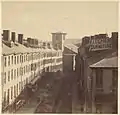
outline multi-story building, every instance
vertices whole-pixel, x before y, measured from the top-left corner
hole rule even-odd
[[[97,34],[99,35],[92,36],[90,37],[89,46],[89,51],[93,51],[102,50],[111,49],[112,47],[111,37],[110,39],[107,34]]]
[[[102,50],[100,51],[105,50],[109,50],[113,49],[113,47],[117,49],[118,45],[118,32],[112,32],[112,36],[110,37],[109,38],[107,34],[99,34],[92,36],[87,36],[82,38],[82,46],[85,47],[86,51],[89,52],[99,51]]]
[[[118,36],[118,32],[114,32],[114,34],[113,32],[111,38],[108,38],[106,34],[101,34],[95,37],[97,38],[94,38],[93,36],[93,42],[95,39],[96,43],[94,41],[92,45],[91,39],[91,37],[84,37],[82,40],[82,44],[78,49],[78,54],[76,56],[76,73],[78,76],[79,86],[78,84],[80,94],[79,96],[82,101],[81,102],[83,101],[83,104],[86,106],[83,106],[85,110],[85,112],[90,112],[91,114],[92,110],[91,111],[92,104],[88,101],[91,101],[91,88],[90,88],[92,83],[91,81],[91,77],[90,77],[92,73],[90,72],[92,71],[89,66],[92,64],[97,62],[101,60],[111,54],[115,52],[117,53],[118,51],[117,47],[118,43],[117,44],[118,38],[117,38]],[[94,48],[96,49],[88,50],[93,45],[99,45],[95,47]],[[100,41],[101,38],[104,39]],[[101,44],[106,44],[105,46],[103,45]],[[102,45],[101,47],[98,46]]]
[[[30,83],[34,80],[36,80],[40,78],[44,72],[51,72],[59,70],[62,70],[62,42],[59,43],[59,47],[61,44],[61,48],[58,47],[57,50],[53,48],[54,46],[58,43],[54,43],[53,41],[58,40],[62,41],[63,39],[62,34],[54,33],[52,39],[53,44],[51,45],[51,43],[42,43],[40,42],[36,39],[28,38],[25,40],[22,38],[24,37],[23,34],[16,34],[15,32],[11,32],[8,30],[3,30],[2,39],[2,56],[1,61],[2,63],[1,68],[2,88],[2,111],[4,112],[6,111],[13,112],[15,108],[16,109],[18,101],[20,101],[20,99],[17,100],[17,96],[18,98],[20,94],[26,86],[26,85]],[[53,37],[55,36],[54,35],[58,36],[58,39]],[[13,106],[14,104],[15,106],[15,107]]]
[[[108,57],[110,58],[106,58],[90,66],[90,67],[92,70],[90,83],[91,85],[91,103],[92,111],[90,112],[95,113],[106,113],[108,114],[113,113],[117,114],[117,106],[118,98],[117,100],[118,84],[118,57]]]

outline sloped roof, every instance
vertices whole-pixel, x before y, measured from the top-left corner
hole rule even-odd
[[[14,54],[21,53],[34,52],[40,52],[38,51],[45,52],[43,51],[47,52],[51,52],[51,51],[55,52],[57,50],[52,49],[48,49],[36,48],[27,47],[21,44],[17,43],[19,45],[17,46],[15,45],[12,47],[11,48],[6,45],[3,43],[2,44],[2,54],[8,55],[6,54],[11,54],[16,53]],[[57,52],[59,51],[58,49]]]
[[[106,58],[94,64],[90,65],[90,68],[105,68],[118,67],[118,57],[113,57],[109,58]]]
[[[63,46],[65,47],[74,52],[74,53],[78,53],[78,47],[76,45],[72,44],[67,44]]]

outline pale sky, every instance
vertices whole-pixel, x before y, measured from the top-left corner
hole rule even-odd
[[[26,1],[28,2],[2,2],[2,29],[9,29],[18,33],[23,33],[25,37],[30,37],[47,40],[51,40],[51,33],[53,32],[62,31],[67,33],[67,38],[81,38],[84,36],[88,35],[92,35],[100,33],[108,33],[114,31],[118,31],[118,3],[116,2],[30,2]]]

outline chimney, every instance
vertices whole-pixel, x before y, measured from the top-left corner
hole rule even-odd
[[[38,41],[37,38],[35,44],[38,45]]]
[[[14,43],[15,41],[15,36],[16,38],[15,33],[16,32],[12,32],[11,37],[11,39]]]
[[[27,38],[27,43],[30,44],[31,44],[31,38]]]
[[[112,38],[114,39],[118,39],[118,32],[112,32]]]
[[[34,39],[31,39],[31,44],[34,45]]]
[[[36,44],[36,39],[34,39],[34,47]]]
[[[43,42],[43,47],[45,50],[46,46],[46,42]]]
[[[51,47],[50,43],[47,43],[48,50],[49,49],[51,49]]]
[[[118,51],[118,32],[112,32],[112,47],[113,49],[117,49]]]
[[[18,34],[18,43],[23,44],[23,34]]]
[[[3,40],[6,41],[10,41],[10,31],[8,30],[3,30],[3,35],[2,33],[3,37]]]

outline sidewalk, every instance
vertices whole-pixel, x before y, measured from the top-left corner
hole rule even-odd
[[[16,114],[23,114],[28,113],[26,114],[30,113],[34,113],[37,103],[37,101],[36,100],[32,100],[28,103],[27,103],[16,112]]]
[[[73,86],[72,91],[73,89],[72,94],[72,112],[73,114],[80,113],[81,113],[81,108],[80,101],[78,97],[77,84],[76,82],[74,85],[73,83]]]
[[[17,110],[15,114],[23,114],[21,113],[26,114],[26,113],[29,114],[29,113],[32,114],[34,113],[39,102],[38,101],[38,97],[39,97],[43,96],[41,97],[45,96],[45,92],[48,91],[48,85],[51,85],[54,79],[50,77],[47,78],[47,77],[43,79],[42,79],[39,84],[38,86],[39,88],[34,94],[32,98],[30,99],[29,103],[27,103],[18,110]]]

